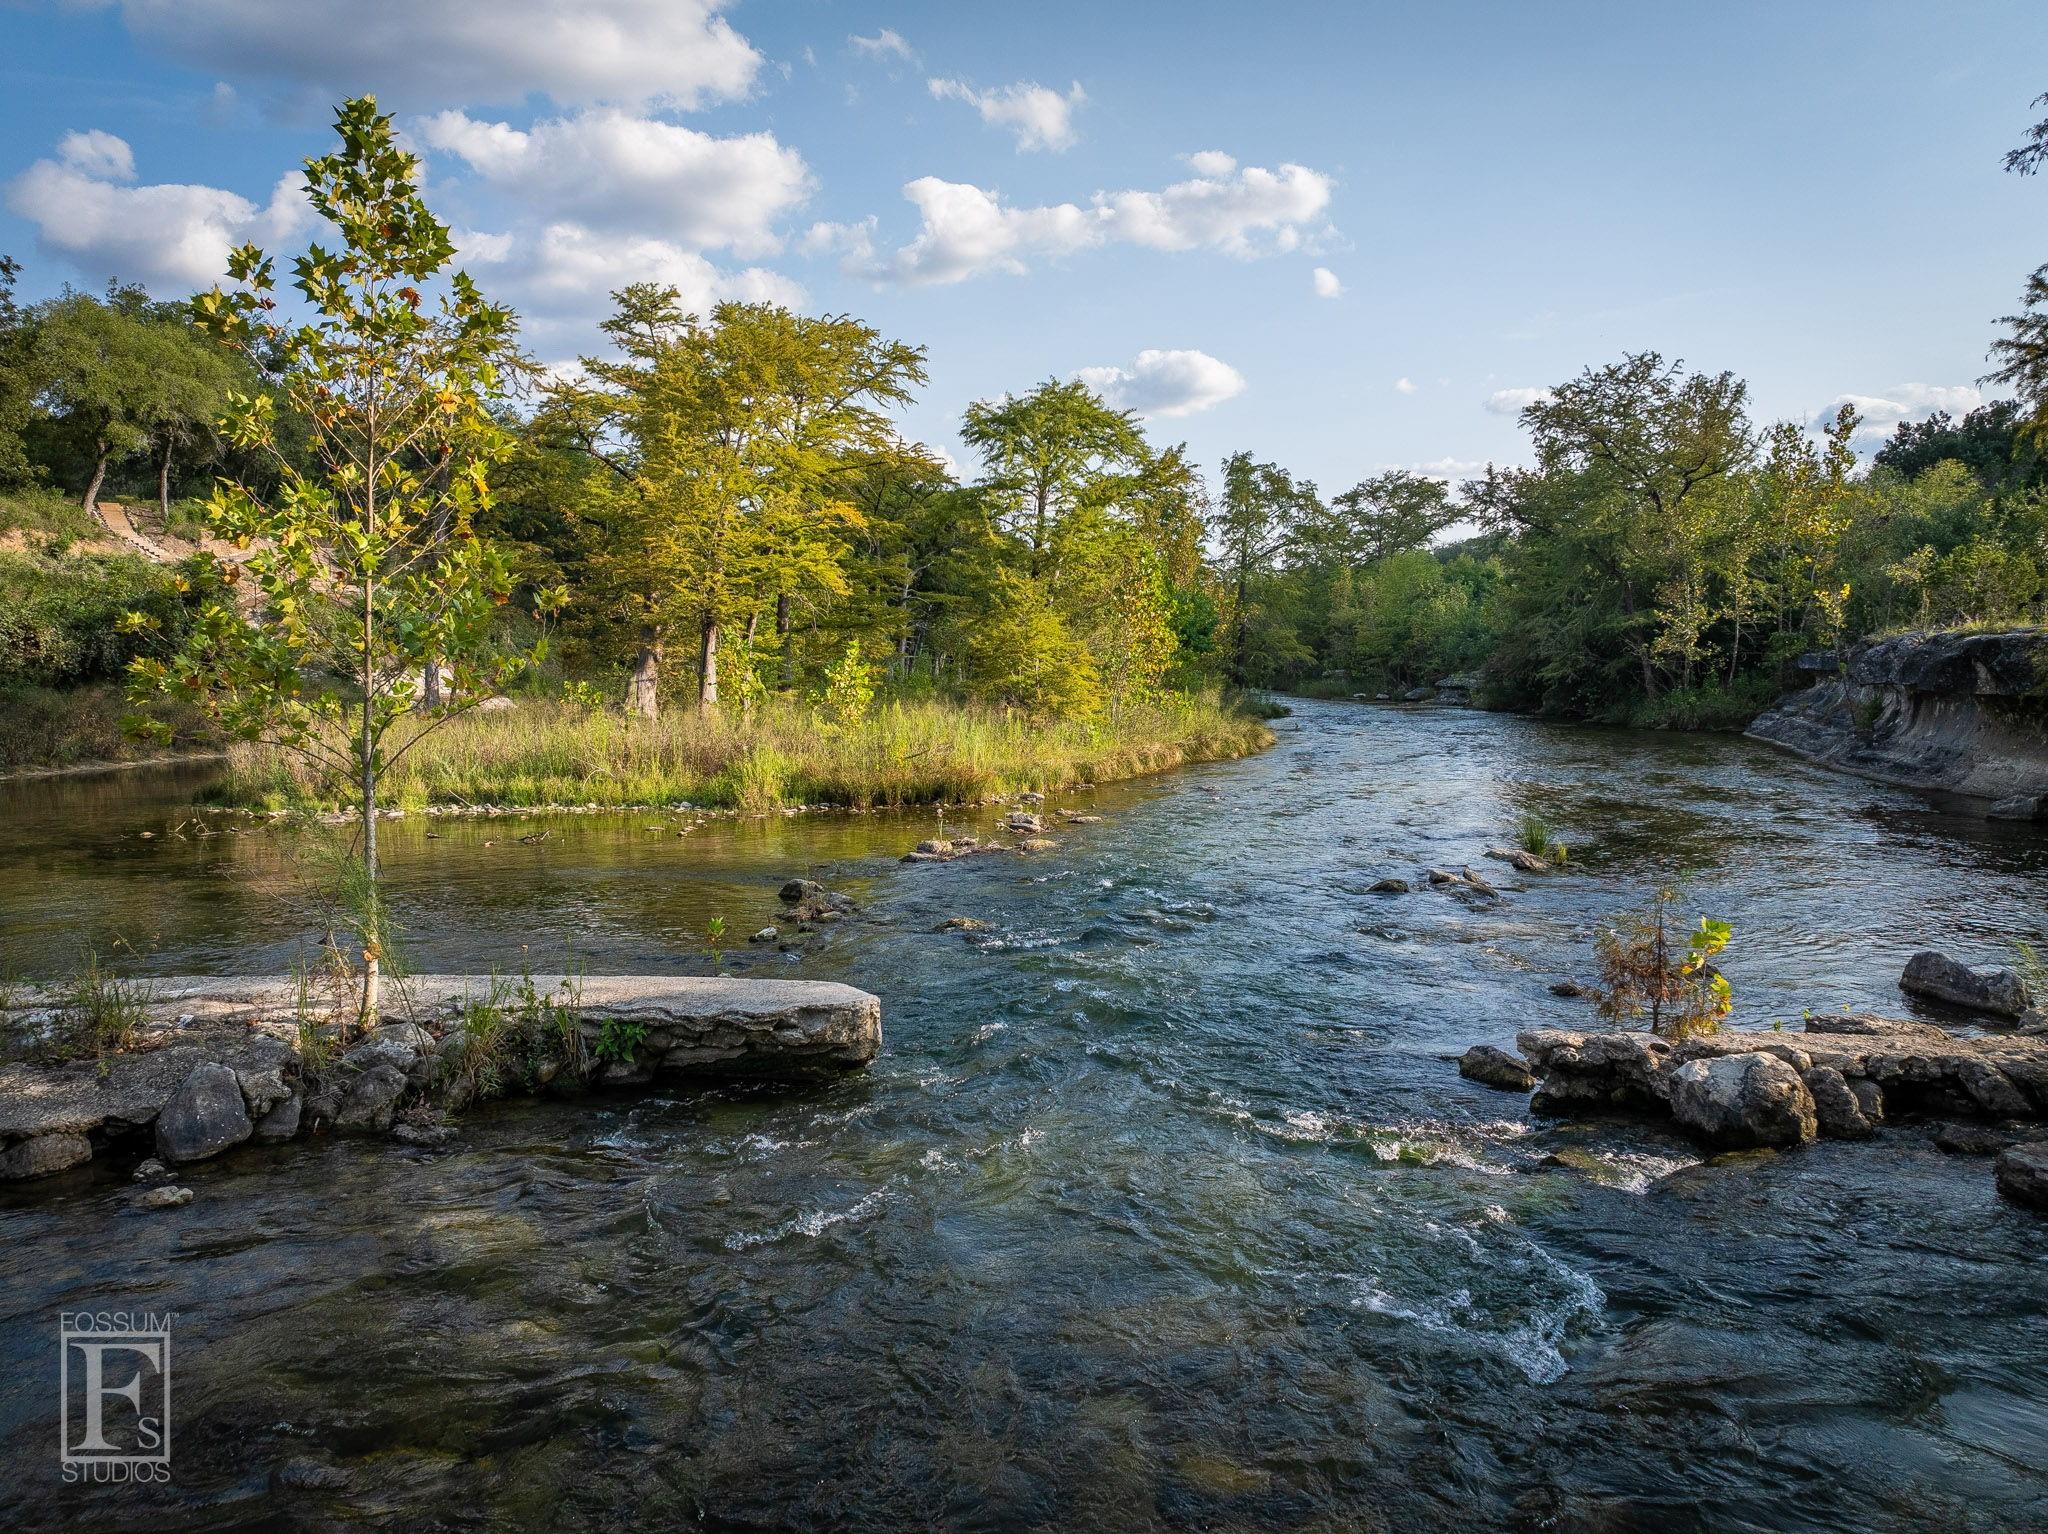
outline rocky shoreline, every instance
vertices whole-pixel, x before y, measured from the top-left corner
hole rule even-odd
[[[1821,653],[1800,657],[1800,669],[1816,679],[1758,716],[1748,734],[1825,765],[1875,780],[1956,797],[1961,804],[2002,819],[2048,819],[2048,629],[2022,628],[2001,632],[1907,634],[1853,650],[1845,656]]]
[[[833,982],[658,976],[531,976],[436,975],[413,977],[394,987],[376,1027],[350,1031],[353,1006],[344,998],[318,999],[292,978],[179,978],[153,982],[132,1039],[108,1054],[0,1066],[0,1182],[45,1177],[102,1157],[147,1157],[145,1177],[249,1143],[284,1141],[319,1132],[385,1134],[426,1144],[448,1137],[447,1117],[480,1101],[505,1096],[639,1087],[667,1077],[798,1077],[863,1068],[881,1044],[880,1002],[868,993]],[[71,1002],[54,994],[29,991],[0,1007],[12,1039],[56,1038],[66,1025]],[[154,1208],[180,1203],[159,1187],[146,1196]]]
[[[1458,1060],[1461,1074],[1496,1089],[1530,1093],[1530,1111],[1551,1116],[1621,1115],[1658,1118],[1714,1150],[1791,1149],[1822,1139],[1871,1140],[1889,1122],[1917,1118],[1957,1121],[1985,1128],[1949,1132],[1947,1148],[1997,1154],[1996,1180],[2000,1193],[2017,1202],[2048,1211],[2048,1139],[2037,1138],[2048,1115],[2048,1014],[2026,1011],[2019,1032],[1962,1037],[1934,1023],[1861,1014],[1809,1015],[1800,1030],[1725,1030],[1676,1041],[1638,1030],[1531,1029],[1516,1035],[1518,1054],[1492,1045],[1476,1045]]]

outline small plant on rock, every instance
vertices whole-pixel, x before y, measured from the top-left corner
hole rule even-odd
[[[68,1043],[78,1052],[97,1056],[103,1063],[109,1055],[131,1048],[146,1019],[153,988],[145,981],[127,980],[103,965],[96,950],[87,947],[81,968],[61,989],[61,1004]]]
[[[630,1065],[637,1049],[647,1035],[647,1026],[643,1023],[615,1018],[608,1018],[603,1022],[592,1052],[598,1060],[607,1064]]]
[[[1727,922],[1705,917],[1682,941],[1670,931],[1671,890],[1662,890],[1647,911],[1630,915],[1600,935],[1595,947],[1605,984],[1597,999],[1601,1015],[1620,1023],[1647,1016],[1651,1032],[1676,1041],[1714,1032],[1732,1009],[1732,989],[1711,960],[1728,945],[1733,931]]]
[[[1561,865],[1568,860],[1569,852],[1565,844],[1554,836],[1552,829],[1541,815],[1532,811],[1523,813],[1518,828],[1518,841],[1521,849],[1533,855]]]

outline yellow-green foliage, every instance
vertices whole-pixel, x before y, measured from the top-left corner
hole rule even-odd
[[[1240,757],[1272,741],[1263,724],[1212,696],[1172,696],[1129,705],[1115,719],[1048,721],[993,709],[934,701],[890,702],[828,731],[811,708],[795,703],[765,703],[748,717],[673,711],[654,721],[548,702],[467,716],[442,725],[400,756],[386,778],[388,801],[403,808],[472,805],[695,805],[757,811],[801,803],[863,808],[964,801],[1082,781],[1106,781],[1166,770],[1188,762]],[[318,781],[299,759],[258,745],[237,745],[223,792],[229,802],[263,807],[337,806],[347,801],[346,785]]]

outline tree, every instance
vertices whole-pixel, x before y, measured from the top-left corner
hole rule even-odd
[[[1756,444],[1745,414],[1747,385],[1730,374],[1685,373],[1682,362],[1667,363],[1655,351],[1626,355],[1621,362],[1586,371],[1525,408],[1520,419],[1533,435],[1540,471],[1582,476],[1571,521],[1585,552],[1613,578],[1630,629],[1644,696],[1654,698],[1658,691],[1656,634],[1646,607],[1661,581],[1669,577],[1671,537],[1700,530],[1695,500],[1753,460]]]
[[[1289,543],[1301,518],[1321,505],[1312,482],[1296,482],[1287,471],[1272,463],[1255,463],[1248,452],[1241,451],[1224,460],[1221,494],[1212,528],[1220,547],[1222,568],[1233,597],[1229,623],[1233,676],[1240,681],[1246,678],[1251,617],[1250,589],[1254,578],[1269,569]]]
[[[20,268],[15,260],[0,254],[0,486],[28,481],[34,472],[26,452],[23,433],[29,421],[36,388],[33,364],[34,335],[26,314],[16,305],[15,290]]]
[[[1647,912],[1629,914],[1601,933],[1595,945],[1605,984],[1596,1002],[1603,1017],[1618,1022],[1648,1015],[1651,1032],[1676,1041],[1715,1032],[1733,1007],[1730,984],[1711,961],[1727,947],[1733,933],[1727,922],[1703,917],[1681,946],[1670,930],[1669,907],[1675,895],[1668,890],[1658,892]]]
[[[2005,385],[2017,392],[2026,417],[2022,431],[2031,446],[2048,449],[2048,264],[2031,272],[2024,286],[2020,311],[2000,317],[1999,323],[2008,327],[2011,333],[1992,342],[1988,355],[1999,365],[1982,381]]]
[[[1988,489],[1999,490],[2040,483],[2047,469],[2039,447],[2025,440],[2021,405],[2015,400],[1993,400],[1968,412],[1959,423],[1945,411],[1936,411],[1923,422],[1902,421],[1872,459],[1875,467],[1890,469],[1909,480],[1947,459],[1963,463]]]
[[[140,404],[136,419],[157,470],[159,512],[168,518],[174,465],[179,456],[210,456],[217,448],[216,424],[226,406],[228,392],[237,380],[227,357],[219,348],[203,344],[182,317],[176,322],[155,326],[151,392]]]
[[[80,503],[88,513],[98,517],[98,497],[111,463],[146,446],[151,412],[162,400],[154,372],[162,350],[141,312],[146,300],[139,290],[110,287],[106,301],[70,291],[33,309],[38,392],[46,408],[82,442],[90,468]]]
[[[1099,494],[1105,478],[1126,474],[1141,466],[1145,456],[1142,436],[1131,413],[1114,411],[1080,381],[1049,380],[1028,394],[974,403],[966,409],[961,439],[981,455],[985,471],[981,487],[1000,529],[1020,539],[1027,552],[1027,569],[1034,577],[1044,573],[1052,546],[1067,520]]]
[[[2044,119],[2029,129],[2025,143],[2005,154],[2004,164],[2007,171],[2022,175],[2036,174],[2048,160],[2048,119]],[[2029,105],[2034,108],[2048,106],[2048,93],[2034,99]]]
[[[907,402],[924,378],[923,353],[846,316],[806,317],[770,304],[717,305],[706,324],[682,312],[676,290],[643,285],[615,294],[619,312],[604,326],[623,356],[583,360],[592,383],[564,390],[566,408],[586,421],[585,440],[631,487],[617,505],[599,561],[607,582],[635,616],[643,636],[629,697],[636,712],[655,714],[660,660],[669,637],[687,627],[698,637],[698,706],[717,707],[721,642],[727,625],[774,602],[785,644],[791,602],[809,589],[845,595],[847,536],[860,520],[843,487],[850,461],[891,451],[897,439],[883,409]]]
[[[223,430],[230,442],[278,461],[276,493],[261,496],[239,481],[218,483],[207,512],[216,533],[246,551],[237,563],[206,557],[206,596],[187,644],[168,660],[144,656],[131,669],[137,693],[194,700],[238,737],[278,742],[351,787],[360,831],[362,1015],[377,1016],[386,930],[377,846],[378,785],[391,764],[458,709],[479,702],[540,654],[503,641],[496,618],[511,586],[503,555],[475,533],[475,518],[490,507],[490,468],[505,452],[506,434],[489,407],[517,360],[514,318],[456,270],[435,302],[421,290],[442,280],[455,248],[418,193],[419,161],[397,145],[391,122],[368,97],[345,101],[335,117],[341,148],[305,163],[309,203],[340,232],[338,252],[314,245],[294,263],[295,286],[308,311],[300,324],[277,319],[272,261],[251,245],[230,255],[231,292],[217,288],[192,300],[196,324],[263,371],[269,391],[232,394]],[[393,748],[392,732],[410,713],[418,676],[427,665],[452,669],[458,708],[418,726]],[[302,472],[278,447],[279,409],[297,410],[311,423],[311,472]]]
[[[1449,489],[1444,483],[1394,468],[1367,479],[1331,499],[1327,513],[1307,519],[1297,537],[1311,557],[1333,558],[1352,565],[1373,563],[1399,553],[1427,547],[1436,536],[1456,522],[1461,514],[1451,503]]]

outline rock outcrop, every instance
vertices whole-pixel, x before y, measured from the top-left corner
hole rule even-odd
[[[880,1046],[880,1004],[875,997],[845,985],[806,981],[644,976],[535,977],[515,994],[493,976],[415,976],[391,995],[410,1015],[389,1017],[336,1058],[330,1052],[339,1025],[303,1008],[298,988],[285,979],[156,981],[137,1047],[105,1058],[0,1067],[0,1181],[49,1176],[118,1146],[151,1151],[171,1165],[206,1159],[247,1141],[285,1141],[313,1129],[420,1133],[415,1108],[433,1116],[484,1097],[552,1087],[630,1085],[666,1076],[792,1076],[859,1068],[873,1059]],[[59,1000],[30,993],[11,1002],[7,1022],[33,1035],[58,1013]],[[328,1039],[313,1055],[302,1053],[301,1040]],[[474,1020],[483,1005],[492,1023]]]
[[[1827,765],[1883,782],[1959,796],[1961,803],[2000,818],[2039,819],[2048,816],[2048,628],[2020,628],[1994,633],[1915,633],[1868,645],[1839,659],[1829,653],[1800,657],[1800,668],[1817,677],[1810,686],[1788,695],[1752,723],[1748,734]]]
[[[2037,1209],[2048,1210],[2048,1142],[2036,1142],[2010,1148],[1999,1155],[1994,1170],[1996,1185],[2001,1195],[2013,1202]]]
[[[1541,1029],[1522,1033],[1516,1042],[1537,1079],[1531,1110],[1547,1114],[1634,1113],[1663,1117],[1710,1145],[1729,1148],[1800,1145],[1817,1137],[1867,1139],[1886,1119],[1912,1113],[1999,1121],[2048,1119],[2048,1040],[2029,1037],[1956,1038],[1929,1024],[1859,1015],[1809,1017],[1805,1032],[1723,1032],[1677,1044],[1644,1032]]]

